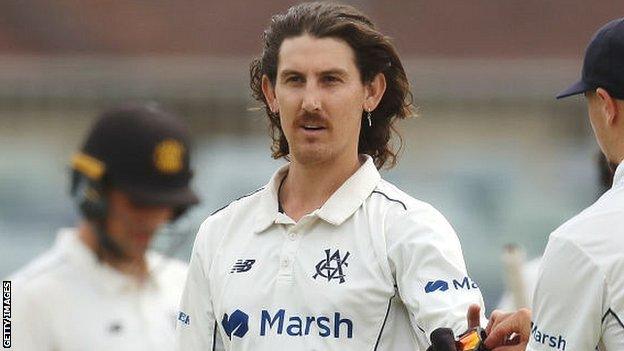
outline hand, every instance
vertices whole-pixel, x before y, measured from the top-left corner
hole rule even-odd
[[[457,349],[454,333],[450,328],[438,328],[432,332],[431,337],[432,345],[426,351],[456,351]],[[475,304],[470,305],[466,317],[469,330],[470,329],[480,326],[480,306]]]
[[[524,351],[528,342],[530,337],[531,317],[531,310],[523,308],[515,312],[507,313],[497,310],[491,313],[488,325],[486,328],[487,336],[485,343],[486,347],[493,351]]]

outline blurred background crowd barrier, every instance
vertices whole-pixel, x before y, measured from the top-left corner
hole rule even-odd
[[[52,245],[57,228],[73,224],[77,214],[68,195],[68,162],[99,110],[124,101],[155,101],[181,115],[191,126],[194,139],[195,186],[204,203],[161,235],[156,246],[186,261],[198,226],[212,211],[265,184],[281,161],[271,160],[266,120],[248,91],[248,63],[260,50],[260,35],[272,14],[286,9],[293,2],[276,0],[258,2],[238,1],[183,1],[9,0],[0,2],[0,268],[4,277]],[[480,284],[489,310],[497,303],[504,285],[500,253],[505,243],[516,243],[524,247],[529,258],[542,254],[549,232],[597,198],[599,189],[595,158],[597,150],[580,98],[556,102],[553,95],[578,77],[585,44],[600,25],[624,14],[624,1],[549,0],[401,1],[364,0],[347,1],[370,15],[385,34],[393,38],[409,74],[419,116],[399,124],[405,145],[398,167],[382,175],[416,198],[432,203],[448,218],[458,232],[471,275]]]

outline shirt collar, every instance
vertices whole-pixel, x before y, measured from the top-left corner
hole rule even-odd
[[[624,161],[617,166],[617,167],[614,173],[613,182],[613,187],[619,186],[623,184],[624,182]]]
[[[289,164],[286,164],[278,169],[273,175],[268,183],[260,192],[260,206],[258,206],[258,212],[256,219],[256,232],[261,232],[265,230],[279,218],[279,204],[278,195],[280,184],[288,172]]]
[[[380,175],[374,164],[373,159],[368,155],[362,155],[365,161],[356,172],[339,187],[330,197],[321,208],[315,211],[317,216],[331,224],[336,225],[340,225],[355,212],[372,192],[378,184],[381,179]],[[288,171],[289,165],[287,164],[276,171],[270,181],[265,187],[261,193],[259,212],[256,221],[256,231],[261,232],[265,230],[272,224],[279,220],[278,203],[278,196],[279,186]]]
[[[77,230],[73,228],[64,228],[59,231],[56,240],[55,247],[73,263],[73,265],[84,271],[87,275],[86,279],[92,279],[95,283],[100,285],[107,291],[112,293],[134,289],[138,287],[156,286],[158,284],[153,273],[150,273],[147,280],[141,284],[135,279],[114,269],[114,268],[100,261],[97,256],[78,236]],[[153,268],[159,264],[160,256],[149,252],[146,257],[149,272],[152,272]]]

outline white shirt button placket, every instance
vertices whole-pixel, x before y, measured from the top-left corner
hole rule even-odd
[[[283,244],[280,258],[279,279],[290,280],[292,279],[293,269],[293,265],[295,264],[296,254],[298,249],[301,236],[300,232],[302,225],[305,225],[305,218],[300,221],[301,222],[294,225],[288,225],[286,233],[286,239]]]

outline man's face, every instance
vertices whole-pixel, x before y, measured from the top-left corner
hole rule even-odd
[[[162,225],[168,222],[173,217],[173,208],[164,206],[139,206],[133,203],[127,195],[119,190],[114,189],[109,193],[108,202],[107,233],[113,241],[122,251],[124,255],[131,259],[141,259],[146,251],[156,230]]]
[[[285,39],[280,48],[277,74],[275,86],[270,86],[267,98],[273,110],[279,112],[283,132],[288,142],[292,161],[304,164],[316,164],[341,160],[357,159],[357,155],[361,118],[365,100],[369,94],[367,88],[362,82],[356,65],[353,51],[347,43],[339,39],[331,38],[318,38],[306,35]]]

